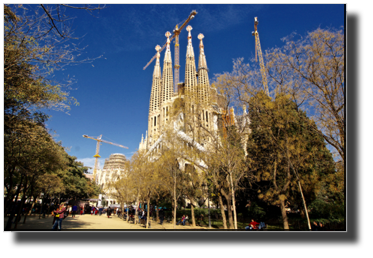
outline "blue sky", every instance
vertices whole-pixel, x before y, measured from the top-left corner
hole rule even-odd
[[[126,4],[109,5],[94,16],[80,10],[67,10],[68,15],[75,18],[73,22],[74,36],[81,38],[77,41],[82,46],[87,46],[82,56],[92,58],[103,55],[91,64],[72,66],[55,74],[58,81],[68,76],[74,77],[76,81],[70,94],[76,98],[81,105],[71,107],[69,114],[53,111],[47,112],[52,116],[46,125],[56,133],[55,139],[62,142],[63,146],[69,148],[68,153],[82,161],[88,166],[93,166],[96,146],[96,141],[82,137],[83,133],[97,138],[101,133],[105,140],[124,145],[130,149],[125,149],[102,143],[100,150],[100,167],[112,153],[124,153],[128,159],[137,150],[141,137],[147,131],[147,120],[154,62],[144,71],[143,68],[156,52],[154,48],[158,44],[162,46],[166,42],[165,31],[172,31],[176,24],[184,21],[192,10],[197,10],[197,16],[188,23],[192,26],[192,41],[197,57],[199,53],[197,34],[204,33],[204,42],[210,79],[216,74],[232,70],[232,60],[243,56],[247,61],[254,56],[255,42],[251,33],[254,27],[254,17],[258,17],[259,22],[258,29],[263,50],[282,45],[281,39],[295,31],[302,35],[319,27],[324,28],[330,27],[341,28],[344,24],[344,5],[273,4],[255,5],[248,4],[222,5],[209,4],[205,5],[173,5],[169,4],[157,5],[144,4],[140,5]],[[184,81],[184,71],[187,40],[187,33],[185,29],[180,35],[180,81]],[[161,55],[161,64],[163,64],[164,51]],[[174,55],[174,44],[170,50]]]

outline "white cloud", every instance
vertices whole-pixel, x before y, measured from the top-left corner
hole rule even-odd
[[[91,169],[87,170],[92,173],[93,173],[93,170],[95,162],[95,158],[85,158],[81,159],[76,159],[79,161],[83,163],[85,165],[83,166],[91,167]],[[100,159],[99,157],[98,162],[98,169],[102,169],[104,163],[104,159]]]

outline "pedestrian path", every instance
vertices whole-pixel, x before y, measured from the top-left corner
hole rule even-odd
[[[63,220],[62,225],[62,230],[75,230],[79,231],[84,230],[90,231],[91,230],[137,230],[135,231],[142,230],[160,231],[167,230],[206,230],[207,228],[197,226],[197,227],[177,225],[174,227],[172,223],[165,222],[161,225],[157,222],[151,220],[151,229],[146,229],[144,225],[135,224],[127,222],[115,216],[109,218],[103,214],[102,216],[96,215],[84,214],[86,215],[78,215],[74,218],[71,217],[71,215]],[[21,231],[23,230],[27,231],[32,230],[42,230],[49,231],[52,227],[53,217],[49,216],[45,218],[40,218],[40,220],[38,216],[32,216],[27,218],[26,224],[19,223],[17,227],[17,231]],[[23,222],[23,217],[20,221]]]

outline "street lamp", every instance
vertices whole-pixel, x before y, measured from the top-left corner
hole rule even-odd
[[[209,194],[209,189],[208,185],[206,185],[204,182],[202,185],[203,188],[207,186],[208,189],[208,209],[209,223],[209,228],[211,228],[211,222],[210,209]]]

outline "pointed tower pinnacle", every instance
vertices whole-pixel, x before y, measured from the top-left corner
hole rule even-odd
[[[209,83],[208,70],[206,61],[206,57],[204,51],[204,47],[202,39],[204,38],[204,34],[200,34],[199,33],[198,38],[200,41],[200,46],[199,44],[200,52],[199,58],[198,73],[199,80],[198,87],[199,88],[198,93],[199,101],[206,103],[209,102],[210,95],[209,92],[210,87]]]
[[[197,97],[197,86],[196,69],[194,52],[192,44],[192,39],[191,32],[192,28],[189,24],[186,29],[188,32],[188,42],[186,56],[185,77],[185,85],[186,95],[190,94],[190,96],[195,97]]]
[[[150,101],[149,110],[149,114],[160,109],[160,100],[161,80],[161,72],[160,63],[159,61],[160,55],[159,51],[161,48],[158,44],[155,48],[157,52],[156,63],[154,68],[153,77],[153,81],[152,85]]]
[[[154,70],[153,77],[160,78],[161,76],[160,63],[159,58],[160,60],[160,54],[159,52],[161,48],[158,44],[155,48],[157,52],[156,62]]]
[[[169,113],[171,110],[171,103],[170,101],[173,95],[173,72],[171,55],[170,44],[170,38],[169,38],[171,34],[168,30],[165,35],[167,38],[167,42],[165,55],[163,69],[163,75],[161,91],[161,100],[160,119],[158,119],[157,123],[162,127],[165,122],[169,121]]]
[[[171,34],[168,30],[165,35],[167,38],[167,43],[165,55],[164,59],[163,72],[163,78],[162,82],[163,82],[161,93],[161,102],[165,102],[171,99],[173,91],[173,76],[172,63],[170,45],[170,38],[169,38]]]
[[[191,31],[193,29],[189,24],[186,29],[188,32],[188,39],[187,52],[186,56],[189,57],[194,57],[194,52],[192,44],[192,40]]]
[[[148,123],[148,129],[150,138],[153,139],[155,138],[159,131],[159,125],[156,120],[159,120],[160,115],[161,97],[161,90],[162,84],[161,75],[160,60],[159,62],[160,57],[160,53],[159,52],[161,48],[158,44],[155,48],[157,52],[156,61],[155,67],[154,67],[152,87],[151,92],[149,108]]]

